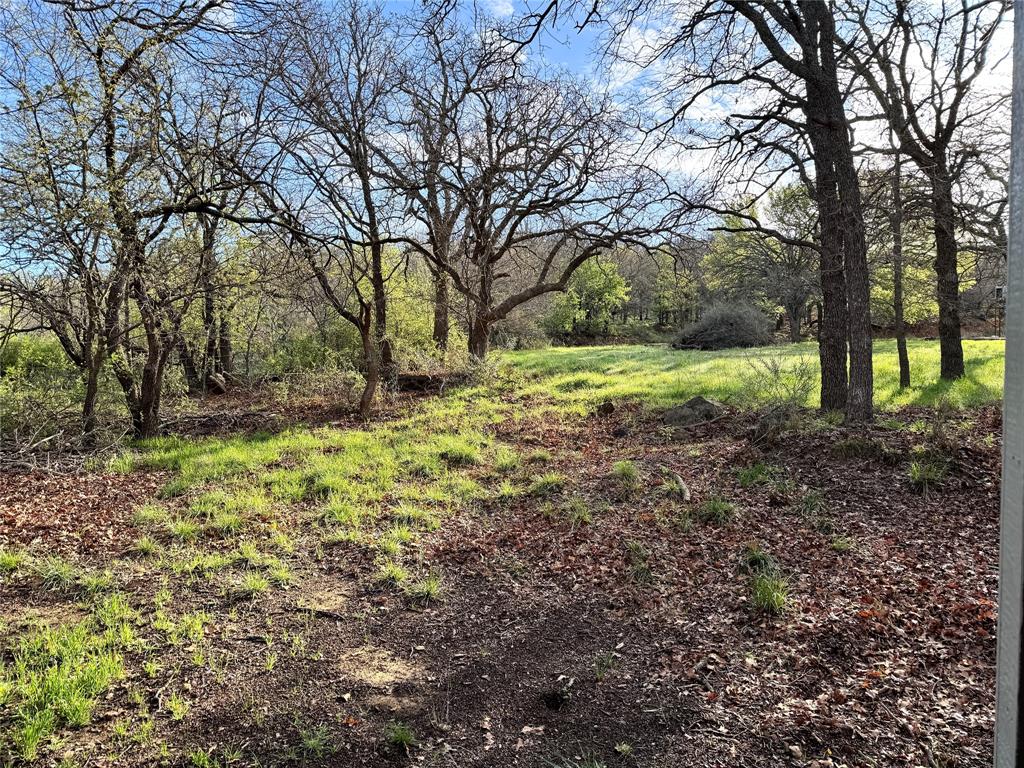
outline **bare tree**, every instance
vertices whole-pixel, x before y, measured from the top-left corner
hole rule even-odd
[[[800,241],[794,244],[819,251],[823,309],[819,337],[823,410],[844,410],[849,421],[867,421],[872,415],[873,385],[869,279],[861,195],[853,151],[851,124],[843,102],[847,88],[841,77],[840,60],[845,51],[832,5],[818,0],[799,0],[783,3],[757,3],[740,0],[647,0],[616,4],[613,12],[601,6],[588,7],[588,20],[605,13],[614,29],[620,59],[654,68],[660,73],[661,95],[669,99],[672,111],[661,123],[676,128],[685,145],[721,156],[719,189],[734,200],[738,189],[759,196],[775,185],[799,177],[812,192],[820,219],[815,242]],[[703,108],[731,104],[722,120],[701,120]],[[629,31],[639,25],[653,32],[639,47]],[[746,218],[748,224],[785,242],[787,238]],[[714,204],[709,211],[743,216],[743,212]],[[558,6],[554,1],[533,19],[551,15]]]
[[[384,128],[384,117],[394,86],[393,32],[381,8],[350,2],[333,9],[313,4],[304,5],[265,38],[266,57],[243,65],[257,67],[264,79],[254,99],[254,115],[268,146],[248,159],[249,177],[257,188],[262,213],[245,221],[264,221],[278,228],[321,289],[328,304],[359,332],[363,348],[362,362],[365,384],[359,411],[368,415],[382,377],[389,382],[397,373],[387,323],[387,282],[401,264],[390,229],[401,207],[394,204],[395,193],[384,183],[376,168],[378,157],[373,147]]]
[[[61,249],[47,286],[62,285],[67,292],[40,312],[85,375],[87,384],[83,420],[88,433],[98,368],[108,361],[124,393],[137,437],[156,434],[164,370],[177,339],[177,325],[196,289],[192,274],[168,268],[167,255],[172,248],[182,252],[180,228],[182,217],[199,213],[218,213],[218,198],[237,181],[192,174],[182,149],[189,142],[188,120],[205,117],[184,107],[196,97],[184,85],[198,83],[196,52],[202,50],[205,36],[225,33],[214,12],[222,9],[223,2],[182,2],[143,3],[116,2],[80,6],[74,3],[32,3],[7,35],[9,56],[19,66],[5,70],[5,88],[15,107],[8,112],[25,164],[7,167],[3,180],[24,203],[14,214],[23,224],[18,252],[38,255],[53,243]],[[243,23],[236,15],[232,31]]]
[[[912,160],[930,181],[934,235],[942,379],[956,379],[965,374],[961,332],[956,200],[953,195],[959,179],[978,155],[976,146],[963,141],[964,132],[984,124],[1005,107],[1009,92],[985,92],[980,81],[990,71],[992,40],[1012,4],[1004,0],[927,4],[893,0],[873,3],[844,3],[845,12],[859,24],[861,42],[850,46],[852,64],[879,106],[881,114],[869,117],[883,119],[896,138],[896,151],[881,145],[873,148],[878,152],[897,151]]]
[[[592,256],[623,242],[644,245],[667,233],[678,220],[678,206],[664,179],[648,165],[644,146],[630,144],[631,129],[608,97],[594,97],[585,85],[566,76],[549,76],[519,59],[500,38],[483,30],[449,45],[438,28],[431,48],[444,73],[439,97],[425,98],[421,88],[408,95],[406,123],[419,129],[408,136],[403,167],[391,166],[429,235],[420,250],[437,274],[445,274],[469,305],[469,351],[480,360],[486,356],[492,327],[516,308],[545,293],[564,290],[575,269]]]

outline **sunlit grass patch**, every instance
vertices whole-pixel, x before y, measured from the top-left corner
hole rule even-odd
[[[177,575],[202,576],[208,576],[216,572],[230,567],[235,561],[230,554],[219,552],[197,553],[191,549],[186,555],[166,556],[160,560],[161,567],[169,568],[171,572]]]
[[[565,487],[566,481],[565,477],[561,474],[556,472],[549,472],[533,477],[528,489],[528,494],[536,496],[544,496],[559,492]]]
[[[137,508],[133,515],[133,519],[136,525],[143,526],[152,526],[163,522],[167,520],[169,513],[165,507],[155,504],[146,504]]]
[[[358,529],[341,528],[330,530],[323,534],[321,541],[327,545],[333,545],[350,544],[361,545],[365,543],[366,539],[366,534]]]
[[[202,530],[199,523],[193,519],[189,518],[177,518],[169,521],[166,525],[167,534],[178,542],[191,542],[197,540]]]
[[[161,548],[160,544],[153,538],[147,535],[143,535],[136,539],[132,546],[132,551],[137,555],[141,557],[152,557],[156,555],[160,552]]]
[[[0,575],[7,575],[15,573],[29,562],[28,554],[24,550],[2,547],[0,547]]]
[[[519,468],[522,462],[522,458],[519,453],[510,447],[506,446],[501,446],[494,452],[494,470],[500,474],[507,474],[512,472]]]
[[[295,503],[303,500],[309,491],[306,479],[301,471],[296,469],[276,469],[261,476],[261,482],[266,488],[270,496],[275,500],[287,503]]]
[[[212,621],[212,616],[205,611],[186,612],[176,618],[164,608],[158,608],[154,614],[151,624],[153,629],[163,634],[165,641],[174,647],[187,643],[193,644],[201,643],[205,637],[207,628]]]
[[[365,515],[364,511],[361,507],[344,497],[331,497],[321,511],[321,519],[325,522],[352,528],[358,528]]]
[[[36,760],[55,734],[65,727],[79,727],[89,723],[99,698],[113,682],[124,675],[124,665],[120,651],[135,641],[133,626],[138,617],[121,595],[113,595],[99,602],[90,617],[79,622],[33,628],[6,647],[10,662],[0,665],[0,710],[10,715],[0,720],[0,743],[6,742],[21,760]]]
[[[440,597],[443,586],[442,578],[437,573],[430,573],[428,575],[407,584],[405,588],[405,594],[412,600],[419,601],[424,603],[436,600]]]
[[[263,575],[256,571],[247,571],[235,582],[234,591],[237,595],[243,598],[253,599],[264,594],[269,591],[271,585],[269,580]]]
[[[395,585],[400,585],[406,582],[409,578],[407,570],[404,567],[391,557],[383,556],[376,561],[376,578],[378,581]]]
[[[696,351],[637,345],[578,348],[559,348],[501,352],[501,356],[529,378],[521,392],[554,403],[564,412],[579,412],[581,406],[590,408],[603,400],[642,402],[653,408],[664,408],[698,395],[737,405],[749,405],[744,373],[750,361],[759,357],[780,358],[783,370],[796,371],[798,360],[809,360],[816,366],[817,347],[812,341],[747,350]],[[953,382],[939,380],[939,350],[937,341],[916,339],[908,340],[913,386],[899,389],[898,360],[893,340],[876,340],[874,344],[875,401],[881,410],[893,410],[906,406],[933,406],[944,397],[957,409],[997,402],[1002,397],[1004,341],[998,340],[964,340],[966,376]],[[808,397],[807,405],[816,406],[819,395],[816,387]]]
[[[481,445],[486,441],[481,434],[472,432],[455,433],[447,433],[434,436],[430,441],[437,456],[450,466],[466,466],[479,464],[481,460]]]
[[[391,517],[396,522],[426,530],[435,530],[440,527],[440,519],[431,511],[422,507],[403,503],[391,510]]]
[[[46,589],[66,592],[75,587],[81,574],[77,566],[62,557],[55,555],[49,555],[34,561],[34,570]]]
[[[781,614],[786,605],[789,594],[789,586],[785,579],[773,573],[758,573],[751,579],[751,597],[754,607],[765,613],[772,614]]]

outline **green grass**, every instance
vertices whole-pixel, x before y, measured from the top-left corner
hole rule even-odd
[[[716,496],[708,499],[702,504],[698,510],[698,515],[702,522],[720,525],[727,523],[731,520],[735,513],[735,506],[727,500]]]
[[[56,556],[29,558],[22,550],[0,549],[0,576],[32,574],[35,587],[69,594],[46,598],[79,603],[58,625],[3,626],[0,643],[0,762],[54,758],[63,730],[88,724],[107,691],[125,674],[124,655],[149,678],[160,678],[178,667],[160,649],[179,646],[198,663],[212,662],[222,619],[173,601],[196,580],[208,579],[224,598],[252,598],[298,583],[325,555],[342,568],[349,553],[359,550],[353,565],[373,557],[376,585],[423,603],[441,598],[445,590],[422,542],[463,504],[483,499],[511,501],[528,493],[575,530],[605,519],[597,498],[568,494],[579,484],[552,468],[553,453],[541,444],[524,451],[497,444],[489,427],[504,419],[589,412],[600,400],[635,400],[655,409],[700,394],[745,407],[746,371],[756,355],[775,355],[794,368],[817,353],[813,343],[750,351],[681,352],[662,347],[629,346],[499,353],[516,367],[530,409],[500,399],[500,384],[471,387],[421,401],[389,422],[358,429],[300,428],[280,433],[204,439],[162,438],[146,441],[116,459],[115,470],[158,469],[170,475],[160,495],[170,501],[138,507],[133,560],[83,566]],[[938,383],[938,348],[935,342],[910,342],[914,388],[898,391],[893,343],[881,341],[876,348],[877,405],[882,409],[948,403],[957,408],[997,401],[1001,395],[1002,342],[966,342],[967,376],[957,383]],[[785,611],[790,587],[773,556],[754,544],[742,551],[739,567],[748,574],[751,604],[767,614]],[[684,498],[679,526],[690,526],[690,517],[714,524],[727,524],[738,511],[728,500],[714,496],[688,504],[688,491],[670,476],[663,491]],[[630,539],[621,543],[621,578],[640,586],[659,582],[658,549]],[[863,551],[836,531],[819,492],[811,490],[793,504],[836,553]],[[623,459],[608,467],[605,483],[623,496],[647,487],[655,468]],[[925,494],[940,484],[945,465],[929,454],[915,455],[904,479]],[[152,578],[159,588],[152,603],[135,608],[116,588],[138,578]],[[779,470],[765,463],[734,469],[740,486],[781,483]],[[162,702],[166,717],[186,719],[190,705],[183,691],[168,691]],[[393,747],[409,751],[416,739],[398,728],[385,737]],[[852,455],[872,452],[872,445],[851,443],[841,448]],[[321,753],[316,732],[301,747],[304,754]],[[699,458],[699,447],[691,446],[689,456]],[[254,611],[252,604],[228,611]],[[324,555],[324,544],[340,545]]]
[[[51,555],[36,561],[35,566],[36,572],[45,588],[55,591],[69,591],[77,584],[80,574],[75,565],[57,555]]]
[[[756,349],[707,352],[641,345],[511,351],[501,353],[502,359],[512,363],[529,378],[524,393],[552,399],[560,407],[582,413],[603,400],[635,400],[657,408],[672,406],[697,394],[742,406],[753,370],[750,361],[764,355],[782,358],[784,366],[795,369],[802,359],[817,364],[817,347],[814,341]],[[964,342],[966,376],[955,382],[940,381],[938,342],[917,339],[908,341],[913,386],[902,391],[898,387],[898,360],[893,340],[875,341],[875,398],[878,409],[892,410],[907,406],[933,406],[944,397],[955,407],[970,407],[997,402],[1002,398],[1004,341],[968,340]],[[815,390],[808,399],[808,405],[816,405],[820,394]]]
[[[556,472],[548,472],[532,478],[528,491],[531,495],[538,496],[544,496],[556,493],[563,489],[566,481],[564,476]]]
[[[778,567],[775,559],[756,542],[749,542],[744,548],[742,555],[742,560],[745,567],[750,574],[763,574],[770,575],[778,572]]]
[[[755,608],[765,613],[775,615],[782,613],[787,603],[789,592],[788,584],[785,579],[773,573],[758,573],[751,579],[751,594],[752,602]]]
[[[623,491],[630,492],[637,490],[640,486],[640,472],[638,467],[635,462],[628,460],[622,460],[614,463],[610,474],[617,484]]]
[[[28,555],[24,550],[18,549],[9,549],[0,547],[0,575],[13,574],[25,565],[28,561]]]
[[[407,752],[418,743],[415,734],[411,727],[401,722],[392,722],[385,729],[384,737],[387,744],[391,748]]]
[[[99,697],[125,672],[121,651],[135,642],[134,627],[138,617],[121,595],[112,595],[96,604],[92,615],[84,620],[52,627],[44,626],[29,630],[5,648],[10,663],[0,664],[0,710],[6,714],[0,722],[0,743],[12,745],[15,753],[24,761],[34,761],[53,737],[66,727],[79,727],[89,724]]]
[[[405,590],[406,594],[410,599],[426,603],[438,599],[442,590],[442,582],[441,577],[437,574],[432,573],[407,585]]]
[[[762,462],[758,462],[754,464],[746,467],[742,467],[736,470],[737,479],[741,487],[745,488],[749,488],[759,485],[770,483],[777,476],[779,472],[778,468],[771,466]]]

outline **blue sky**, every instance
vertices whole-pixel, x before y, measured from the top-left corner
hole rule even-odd
[[[596,49],[597,45],[598,31],[592,26],[581,30],[576,29],[575,24],[561,22],[554,27],[546,25],[539,38],[538,43],[531,47],[531,55],[541,55],[548,63],[581,75],[590,75],[599,62],[600,56]],[[506,19],[541,6],[541,1],[529,2],[519,0],[473,0],[480,10],[499,19]],[[386,5],[397,10],[419,4],[420,0],[385,0]]]

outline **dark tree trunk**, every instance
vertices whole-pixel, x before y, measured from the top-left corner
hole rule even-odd
[[[360,398],[359,411],[362,418],[367,419],[371,414],[373,404],[380,379],[380,360],[379,356],[380,348],[377,343],[374,332],[374,325],[370,307],[366,306],[361,310],[360,322],[360,332],[363,350],[364,362],[364,388]]]
[[[483,361],[486,357],[489,346],[490,325],[493,319],[488,313],[492,305],[492,287],[493,278],[491,270],[491,265],[485,253],[478,260],[480,271],[478,290],[478,302],[471,312],[468,345],[470,355],[478,361]]]
[[[193,395],[201,394],[204,390],[205,386],[205,376],[201,376],[194,358],[183,335],[178,337],[178,356],[181,363],[187,387],[189,393]]]
[[[397,372],[391,343],[388,337],[387,320],[387,299],[386,288],[383,273],[383,259],[381,247],[375,244],[371,249],[372,266],[371,281],[373,293],[373,309],[372,340],[376,347],[375,359],[378,379],[383,378],[386,387],[397,381]]]
[[[870,276],[868,266],[862,204],[856,168],[848,144],[844,146],[843,161],[839,165],[840,196],[842,203],[844,243],[844,262],[846,275],[849,340],[849,386],[846,419],[851,422],[871,421],[873,414],[873,348],[870,305]]]
[[[847,296],[842,251],[842,234],[839,219],[839,202],[834,183],[834,172],[832,166],[824,161],[825,151],[823,146],[815,155],[816,178],[815,194],[820,220],[820,279],[822,299],[819,305],[819,319],[817,331],[821,374],[821,391],[820,408],[826,412],[834,411],[841,412],[846,410],[848,391],[847,355]],[[815,145],[824,143],[812,135]]]
[[[439,269],[433,280],[434,287],[433,306],[434,310],[432,338],[435,345],[442,353],[447,351],[450,328],[449,309],[448,282],[447,275]]]
[[[232,326],[229,315],[225,314],[220,317],[218,336],[218,371],[229,376],[234,371],[233,356]]]
[[[140,419],[140,427],[135,434],[137,438],[147,438],[156,436],[159,431],[160,396],[163,367],[159,359],[152,361],[148,361],[143,368],[140,384],[140,397],[139,401]]]
[[[217,267],[215,248],[216,244],[216,230],[218,222],[213,218],[200,217],[203,231],[203,249],[200,270],[203,298],[203,322],[205,346],[201,360],[202,370],[193,362],[194,377],[198,384],[196,391],[203,391],[208,374],[218,371],[218,332],[216,312],[216,301],[214,279]],[[190,379],[189,379],[189,389],[194,390]]]
[[[95,445],[97,425],[98,426],[96,410],[98,397],[100,372],[102,367],[103,355],[100,350],[86,350],[92,353],[84,373],[85,392],[83,400],[82,413],[83,446],[90,447]]]
[[[937,296],[939,311],[940,369],[941,378],[951,380],[961,378],[965,373],[959,306],[958,248],[955,237],[955,214],[951,182],[945,169],[937,168],[932,175],[932,202],[934,223],[935,255],[934,266],[937,278]]]
[[[828,411],[844,406],[847,421],[857,422],[870,420],[872,415],[873,381],[869,275],[861,195],[835,57],[835,28],[832,8],[828,4],[808,1],[800,3],[805,19],[805,55],[813,55],[815,66],[808,69],[805,111],[807,135],[811,143],[815,174],[815,194],[821,220],[823,315],[819,349],[822,367],[822,408]],[[846,349],[849,344],[849,373],[846,368]]]
[[[800,319],[802,312],[802,307],[799,305],[791,305],[786,307],[786,315],[789,331],[790,341],[795,343],[801,341],[800,324]]]
[[[899,364],[899,385],[901,389],[909,387],[911,382],[904,313],[903,280],[903,243],[902,239],[903,205],[901,181],[901,166],[900,157],[897,153],[895,160],[892,181],[892,196],[889,220],[893,244],[893,302],[895,334]]]
[[[489,347],[489,324],[482,314],[482,311],[478,311],[473,317],[469,331],[469,341],[468,346],[470,355],[479,361],[483,361],[487,355]]]

